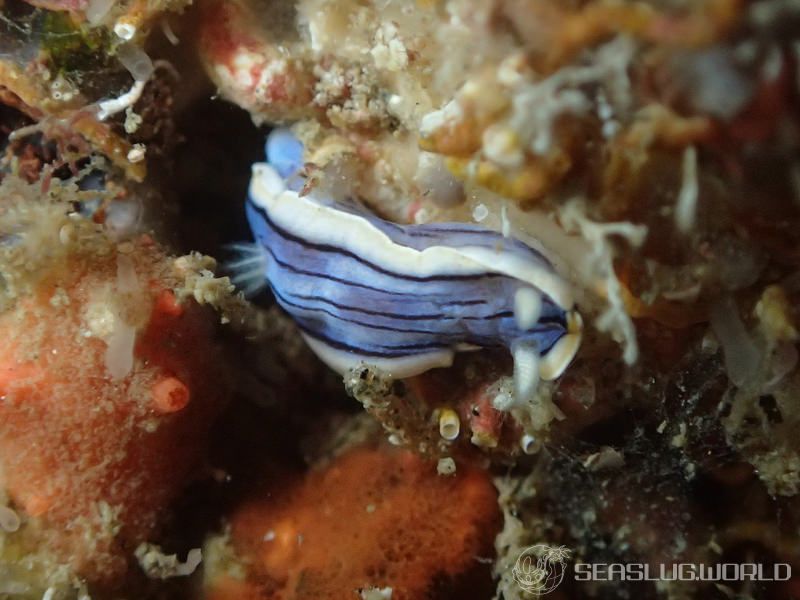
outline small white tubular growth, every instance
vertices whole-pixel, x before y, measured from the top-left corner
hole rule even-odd
[[[735,301],[729,296],[725,296],[711,308],[711,328],[718,339],[723,349],[727,374],[732,382],[740,387],[753,379],[761,359],[760,353],[741,319]]]
[[[91,26],[95,26],[101,23],[113,7],[115,0],[89,0],[85,13],[87,20]]]
[[[538,321],[541,314],[542,303],[542,299],[540,294],[532,288],[528,287],[522,287],[516,291],[514,301],[514,313],[516,322],[521,330],[526,331],[533,327]]]
[[[520,441],[520,445],[522,449],[525,454],[534,454],[540,449],[541,445],[537,439],[531,434],[524,434]]]
[[[687,233],[694,227],[696,215],[698,197],[697,164],[696,150],[693,146],[689,146],[684,150],[682,165],[682,185],[678,195],[675,211],[675,220],[677,229],[682,233]]]
[[[21,524],[21,520],[18,514],[14,510],[9,507],[4,505],[0,505],[0,530],[11,533],[17,531]]]
[[[122,18],[115,23],[113,29],[114,33],[121,39],[126,41],[130,41],[136,34],[137,30],[136,26],[131,23],[125,22]]]
[[[454,459],[450,457],[446,457],[439,459],[437,465],[437,473],[440,475],[444,475],[446,476],[455,474],[457,468]]]
[[[98,120],[103,121],[110,117],[131,107],[139,100],[144,89],[146,82],[137,80],[129,91],[117,98],[102,101],[98,103],[98,111],[97,116]]]
[[[135,44],[131,43],[126,43],[119,46],[117,50],[117,57],[120,62],[130,73],[136,81],[146,81],[150,79],[155,69],[153,62],[144,50]]]
[[[132,371],[134,363],[134,349],[136,338],[136,329],[120,320],[118,320],[112,333],[107,340],[107,347],[105,355],[105,361],[106,369],[113,379],[118,380],[123,379]]]
[[[453,409],[445,408],[440,411],[439,418],[439,431],[442,438],[449,441],[455,440],[458,436],[460,432],[460,420],[458,414]]]
[[[163,34],[172,46],[178,46],[181,42],[175,33],[166,17],[164,17],[160,23],[161,29]]]
[[[117,256],[117,289],[119,293],[137,293],[141,288],[140,283],[136,272],[135,265],[131,257],[125,254],[119,253]]]
[[[477,222],[481,222],[487,218],[489,214],[489,209],[482,203],[475,206],[473,210],[472,215],[473,219]]]
[[[364,589],[359,591],[362,600],[391,600],[393,592],[392,587],[378,588],[372,587],[368,589]]]
[[[533,347],[527,344],[519,343],[513,349],[514,366],[515,402],[518,405],[522,404],[532,397],[537,387],[539,380],[539,367],[540,359],[538,351]]]

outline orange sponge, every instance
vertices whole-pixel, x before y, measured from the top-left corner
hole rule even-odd
[[[193,302],[180,306],[164,280],[171,261],[146,237],[119,253],[113,247],[107,255],[68,256],[62,265],[55,267],[36,284],[35,294],[19,298],[0,318],[0,483],[19,511],[31,518],[28,534],[36,537],[35,546],[52,553],[55,560],[68,563],[89,581],[113,586],[123,576],[135,546],[153,536],[168,503],[176,496],[202,457],[206,433],[225,400],[224,373],[212,338],[214,318]]]
[[[392,600],[431,598],[491,597],[491,578],[485,560],[493,557],[493,541],[500,523],[495,490],[486,471],[461,465],[454,477],[437,476],[436,467],[409,452],[395,448],[358,448],[336,459],[324,469],[311,472],[303,481],[287,487],[275,498],[265,493],[245,503],[231,517],[231,538],[235,553],[250,567],[245,580],[223,577],[214,578],[208,597],[214,600],[269,598],[290,600],[358,598],[358,590],[392,588]]]

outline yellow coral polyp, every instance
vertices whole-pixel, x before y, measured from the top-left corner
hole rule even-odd
[[[486,160],[475,161],[451,157],[446,159],[445,163],[448,169],[459,179],[472,181],[502,196],[520,201],[533,201],[541,199],[571,166],[569,158],[565,155],[559,153],[547,162],[529,161],[523,168],[513,171],[505,170]]]
[[[424,150],[449,156],[467,156],[481,149],[483,127],[474,116],[466,116],[462,122],[444,125],[436,130],[429,136],[420,138],[419,147]]]
[[[754,310],[755,314],[758,318],[763,329],[770,339],[781,341],[795,342],[800,335],[792,317],[792,306],[783,288],[777,285],[771,285],[765,289]]]
[[[438,420],[440,436],[444,439],[450,441],[454,440],[458,437],[460,430],[460,419],[456,411],[451,408],[445,408],[440,411]]]

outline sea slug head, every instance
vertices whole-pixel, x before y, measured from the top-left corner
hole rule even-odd
[[[518,404],[531,400],[540,380],[550,381],[559,378],[572,361],[581,343],[583,324],[580,314],[571,306],[561,306],[556,309],[562,328],[556,339],[552,338],[555,332],[539,328],[542,305],[541,298],[537,292],[527,287],[522,287],[517,291],[514,301],[514,310],[516,323],[519,329],[518,337],[511,343],[510,347],[514,360],[515,397]],[[545,319],[552,318],[553,314],[545,315]]]
[[[265,146],[267,161],[282,179],[287,182],[287,187],[298,192],[302,185],[302,178],[299,176],[304,166],[304,147],[298,138],[287,128],[276,128],[269,133]]]
[[[565,310],[564,320],[566,324],[565,333],[553,346],[541,360],[539,369],[541,378],[546,381],[553,380],[560,377],[573,360],[581,344],[583,329],[583,321],[581,315],[574,309]]]

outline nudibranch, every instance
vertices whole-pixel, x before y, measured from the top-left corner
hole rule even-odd
[[[470,223],[441,223],[402,225],[383,220],[359,205],[329,200],[313,190],[304,194],[303,145],[286,129],[276,129],[269,135],[266,146],[268,163],[255,163],[245,208],[256,245],[239,247],[250,254],[232,265],[240,282],[269,284],[276,300],[296,322],[313,351],[334,370],[343,373],[363,362],[374,365],[397,378],[409,377],[437,367],[450,366],[456,352],[505,346],[513,353],[518,397],[527,397],[539,381],[557,378],[571,361],[579,346],[582,326],[579,314],[574,309],[570,285],[541,253],[518,240]]]

